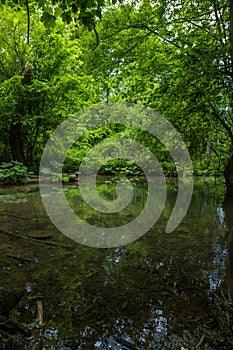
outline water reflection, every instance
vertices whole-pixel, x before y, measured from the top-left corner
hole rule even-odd
[[[45,213],[37,189],[16,191],[1,189],[0,201],[1,243],[1,278],[0,299],[7,307],[0,306],[0,316],[10,317],[31,331],[31,338],[25,349],[71,349],[140,349],[179,349],[183,348],[194,349],[204,333],[203,349],[227,348],[231,340],[228,328],[222,327],[222,296],[229,286],[229,279],[226,275],[227,264],[233,265],[228,253],[229,246],[226,237],[229,227],[225,217],[226,209],[222,207],[224,196],[224,187],[222,182],[213,183],[196,181],[192,201],[188,212],[183,221],[175,231],[169,234],[165,233],[165,228],[176,198],[177,186],[175,182],[168,180],[168,196],[165,209],[157,224],[145,235],[138,240],[125,246],[108,249],[99,249],[82,246],[66,238],[53,227]],[[83,217],[89,218],[94,215],[79,200],[76,188],[74,197],[71,189],[67,188],[66,193],[82,212]],[[37,296],[42,296],[44,312],[44,326],[39,328],[36,304]],[[48,239],[34,238],[29,234],[38,228],[52,232]],[[137,196],[143,197],[146,186],[142,183]],[[130,220],[133,212],[124,212],[124,220]],[[142,198],[138,204],[133,213],[142,207]],[[107,220],[106,225],[115,224]],[[96,222],[102,221],[95,215]],[[15,236],[7,235],[12,232]]]

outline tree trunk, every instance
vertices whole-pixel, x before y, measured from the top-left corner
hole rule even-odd
[[[232,198],[226,196],[223,204],[225,215],[225,221],[228,227],[227,242],[228,255],[226,267],[226,273],[225,284],[228,295],[228,298],[231,303],[233,300],[233,202]]]
[[[15,123],[17,124],[11,123],[9,133],[9,143],[12,153],[13,160],[16,160],[23,163],[25,162],[24,149],[23,145],[22,130],[22,124],[19,122]]]
[[[228,162],[225,168],[224,173],[225,180],[227,188],[226,195],[226,199],[232,199],[233,201],[233,141],[230,147]]]
[[[207,142],[207,151],[206,149],[207,155],[207,166],[210,167],[211,163],[211,142],[209,139]]]
[[[19,98],[16,114],[14,119],[18,121],[12,122],[10,126],[9,135],[9,143],[12,153],[12,155],[13,159],[23,163],[25,163],[24,146],[22,128],[22,123],[20,120],[23,115],[24,117],[26,112],[25,107],[25,96],[21,95]],[[22,85],[29,85],[31,82],[32,73],[32,69],[31,68],[27,68],[25,67],[24,71],[22,74],[23,78],[22,81]]]
[[[233,0],[230,0],[230,5],[229,3],[230,9],[230,46],[231,62],[231,68],[233,68]]]
[[[232,135],[228,135],[231,137],[231,144],[230,149],[228,162],[224,172],[224,175],[226,183],[227,188],[226,199],[231,198],[233,198],[233,144]],[[233,0],[230,0],[229,4],[230,20],[229,34],[230,38],[230,45],[231,65],[231,71],[232,81],[233,79]],[[231,95],[232,99],[231,103],[233,100],[233,94],[232,97]]]
[[[41,119],[37,119],[36,124],[36,125],[32,134],[31,140],[27,143],[26,148],[26,159],[25,159],[27,167],[28,165],[32,165],[33,161],[35,148],[39,133],[41,123]]]

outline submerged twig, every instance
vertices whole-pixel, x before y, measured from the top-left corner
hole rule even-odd
[[[62,294],[67,290],[70,285],[74,285],[78,280],[78,283],[77,282],[76,287],[81,286],[81,282],[79,281],[83,276],[80,274],[70,281],[65,285],[61,288],[59,293],[57,293],[56,297],[54,299],[50,304],[50,311],[49,310],[48,315],[51,310],[51,309],[53,306],[57,301],[61,295]],[[85,275],[85,279],[97,274],[98,272],[99,271],[95,270]]]
[[[43,316],[43,306],[42,301],[43,300],[39,299],[37,301],[37,308],[38,318],[38,322],[39,326],[43,326],[44,325]]]
[[[195,347],[195,349],[197,349],[201,346],[204,341],[206,337],[207,336],[203,335],[202,336],[200,340]]]
[[[222,298],[217,295],[217,294],[212,291],[210,292],[221,302],[228,308],[232,311],[233,311],[233,304],[225,298],[225,297],[222,293]]]

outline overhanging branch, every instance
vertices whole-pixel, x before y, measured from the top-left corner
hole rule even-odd
[[[228,134],[233,144],[233,133],[230,126],[226,123],[226,121],[222,119],[218,112],[211,102],[208,102],[209,107],[210,106],[214,116],[221,124],[224,127]]]

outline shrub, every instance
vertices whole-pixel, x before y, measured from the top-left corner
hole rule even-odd
[[[9,162],[4,162],[0,164],[0,181],[4,183],[9,185],[24,184],[30,181],[28,170],[26,166],[25,166],[21,163],[17,161],[11,161]]]

